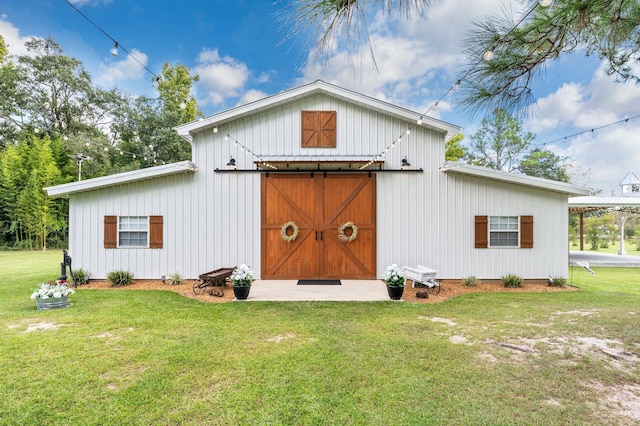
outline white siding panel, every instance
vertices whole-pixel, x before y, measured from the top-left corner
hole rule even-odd
[[[158,278],[163,274],[178,272],[189,279],[216,268],[248,264],[260,275],[261,244],[260,237],[260,175],[256,173],[216,173],[215,168],[224,169],[231,155],[235,158],[239,169],[255,169],[253,158],[240,148],[244,145],[259,156],[306,156],[310,155],[353,156],[376,155],[402,134],[403,140],[386,154],[385,168],[398,169],[403,157],[407,157],[413,168],[423,168],[423,173],[379,173],[377,178],[377,274],[380,279],[387,265],[397,262],[400,266],[422,264],[434,268],[442,278],[460,278],[469,274],[482,278],[498,278],[507,273],[516,273],[527,278],[543,278],[549,275],[564,276],[567,271],[567,201],[564,195],[483,179],[441,172],[438,167],[444,162],[444,139],[442,134],[420,127],[413,129],[410,135],[403,134],[412,124],[327,95],[313,95],[237,120],[218,124],[218,134],[209,129],[195,135],[193,142],[193,159],[199,169],[196,173],[176,175],[71,195],[70,221],[77,226],[70,230],[70,250],[75,266],[88,269],[94,277],[103,277],[113,269],[131,269],[137,278]],[[103,219],[104,215],[163,215],[164,244],[162,249],[103,249]],[[534,249],[474,249],[474,215],[534,215]],[[337,114],[337,148],[301,148],[300,110],[335,110]],[[239,141],[224,140],[227,134]]]

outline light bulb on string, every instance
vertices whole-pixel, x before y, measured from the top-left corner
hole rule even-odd
[[[218,133],[218,127],[214,127],[213,129],[213,133]]]
[[[410,135],[411,131],[410,129],[407,129],[405,133],[407,134],[405,135]]]
[[[416,124],[417,122],[417,125],[422,125],[423,121],[422,122],[422,117],[421,117],[417,120]]]
[[[484,54],[484,58],[486,61],[490,61],[493,57],[494,56],[494,52],[493,49],[489,49],[491,50],[487,50]]]
[[[539,4],[543,7],[547,7],[551,5],[552,4],[552,0],[539,0]]]
[[[115,46],[111,49],[110,54],[115,57],[117,57],[119,53],[119,46],[118,42],[115,42],[114,45]]]

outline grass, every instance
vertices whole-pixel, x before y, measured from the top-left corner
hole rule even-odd
[[[606,249],[601,247],[594,252],[613,254],[617,254],[620,248],[619,241],[615,241],[614,243],[610,243]],[[637,246],[634,242],[625,240],[625,249],[628,255],[640,256],[640,251]],[[575,245],[570,243],[569,247],[570,251],[580,251],[579,242]],[[586,252],[591,251],[591,245],[588,241],[584,241],[584,251]]]
[[[580,338],[607,341],[613,351],[617,341],[627,353],[640,354],[640,276],[635,269],[598,268],[594,278],[581,269],[571,269],[568,284],[579,287],[581,291],[554,293],[474,293],[436,305],[389,302],[265,302],[204,304],[167,291],[113,291],[81,290],[70,296],[73,305],[62,310],[38,311],[29,296],[39,283],[58,276],[61,253],[0,252],[0,389],[0,425],[192,424],[197,425],[262,424],[278,425],[301,424],[388,425],[445,424],[489,425],[540,424],[548,425],[633,423],[605,399],[621,386],[640,384],[640,364],[637,360],[616,361],[597,350],[574,352],[566,343]],[[28,327],[43,323],[58,327],[27,332]],[[534,354],[511,349],[501,343],[534,349]]]

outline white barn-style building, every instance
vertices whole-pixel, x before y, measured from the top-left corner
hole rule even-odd
[[[445,163],[445,141],[461,130],[454,125],[321,81],[317,81],[180,126],[175,130],[192,143],[192,160],[46,188],[50,196],[69,198],[69,251],[75,266],[90,270],[92,278],[103,278],[112,270],[129,270],[139,279],[155,279],[176,272],[189,279],[221,267],[249,264],[260,279],[380,279],[388,265],[425,265],[438,271],[438,278],[457,279],[470,275],[483,279],[496,279],[511,272],[527,279],[541,279],[550,276],[568,276],[568,196],[588,195],[588,189],[568,184],[465,165]]]

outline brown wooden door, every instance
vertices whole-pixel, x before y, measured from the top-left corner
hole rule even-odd
[[[262,176],[262,278],[267,279],[375,279],[376,271],[375,259],[376,255],[376,184],[375,175],[361,174],[326,174],[317,172],[302,174],[272,174]],[[346,222],[351,222],[357,229],[357,238],[350,242],[340,241],[338,228]],[[286,222],[295,222],[299,230],[297,238],[291,242],[282,241],[281,228]]]

